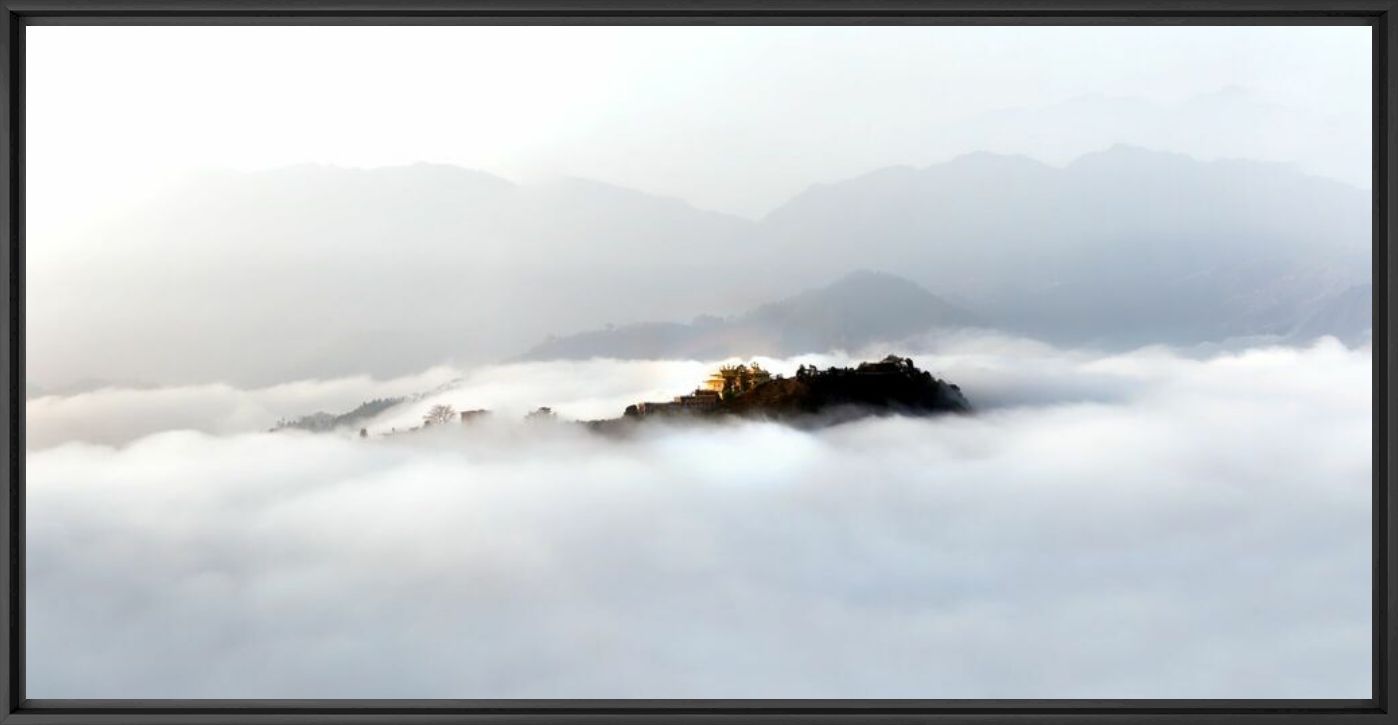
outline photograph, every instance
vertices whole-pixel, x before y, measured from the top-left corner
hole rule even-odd
[[[878,700],[1354,699],[1377,697],[1375,576],[1374,399],[1376,34],[1364,24],[782,24],[778,23],[144,24],[45,24],[22,28],[22,211],[22,439],[22,697],[39,699]]]

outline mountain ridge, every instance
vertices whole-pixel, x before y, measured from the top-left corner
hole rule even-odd
[[[940,298],[908,279],[884,272],[859,268],[820,288],[806,290],[774,302],[763,304],[731,318],[700,315],[691,323],[645,322],[553,338],[533,347],[519,357],[524,360],[581,359],[596,357],[659,359],[671,357],[709,359],[736,356],[770,355],[777,356],[842,349],[855,349],[879,342],[893,342],[938,327],[967,327],[984,323],[978,316]]]
[[[367,170],[322,166],[227,174],[150,202],[92,240],[81,236],[34,246],[27,260],[30,290],[63,289],[63,295],[34,295],[27,307],[30,369],[45,374],[32,382],[49,389],[87,378],[148,380],[161,385],[221,381],[244,385],[359,374],[394,377],[442,363],[468,365],[503,360],[555,333],[691,318],[697,310],[728,317],[827,283],[855,268],[890,270],[1012,332],[1064,344],[1190,343],[1240,335],[1283,333],[1312,314],[1318,301],[1370,278],[1370,195],[1335,182],[1277,167],[1235,162],[1208,162],[1120,145],[1064,169],[1012,154],[969,154],[921,169],[894,167],[806,190],[760,222],[703,210],[676,200],[590,180],[526,186],[451,165],[420,164]],[[161,259],[161,265],[132,265],[132,258]],[[671,326],[677,339],[692,332]]]

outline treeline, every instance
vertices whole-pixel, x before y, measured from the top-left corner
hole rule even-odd
[[[350,411],[339,414],[318,412],[289,420],[279,420],[271,430],[275,431],[292,429],[316,432],[327,432],[344,427],[352,427],[377,415],[405,401],[405,397],[389,397],[367,401]]]

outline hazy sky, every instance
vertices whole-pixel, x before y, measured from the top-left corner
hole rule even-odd
[[[1170,27],[1148,28],[1012,27],[39,27],[28,29],[28,161],[31,234],[113,203],[184,170],[211,166],[248,170],[311,162],[361,167],[431,161],[484,169],[519,181],[558,175],[584,176],[684,199],[702,207],[758,217],[811,183],[835,180],[892,164],[926,165],[974,149],[1023,152],[1054,163],[1112,141],[1128,141],[1206,156],[1231,155],[1299,163],[1308,170],[1364,186],[1368,181],[1370,46],[1368,27]],[[1141,130],[1143,118],[1168,118],[1175,132]],[[1064,139],[1065,129],[1086,125],[1094,132],[1086,141]],[[1021,121],[1005,118],[1017,108],[1032,113]],[[1112,99],[1132,99],[1136,106],[1101,105]]]

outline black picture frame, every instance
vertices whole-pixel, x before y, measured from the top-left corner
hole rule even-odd
[[[0,0],[0,81],[3,85],[3,190],[0,207],[6,238],[0,273],[7,286],[0,333],[6,343],[0,365],[5,380],[0,441],[6,456],[0,530],[8,555],[0,559],[0,650],[0,722],[5,725],[154,724],[466,723],[523,725],[537,723],[877,723],[881,725],[969,723],[1198,725],[1233,722],[1272,725],[1398,723],[1398,707],[1394,706],[1395,581],[1394,497],[1388,424],[1398,405],[1388,386],[1394,374],[1391,284],[1394,278],[1390,221],[1398,210],[1392,177],[1398,145],[1398,71],[1398,0],[835,0],[221,0]],[[24,335],[25,28],[31,25],[101,25],[105,24],[279,25],[578,24],[657,25],[673,24],[782,25],[804,24],[1151,25],[1368,25],[1373,31],[1373,300],[1372,697],[1362,700],[130,700],[37,700],[25,698]]]

